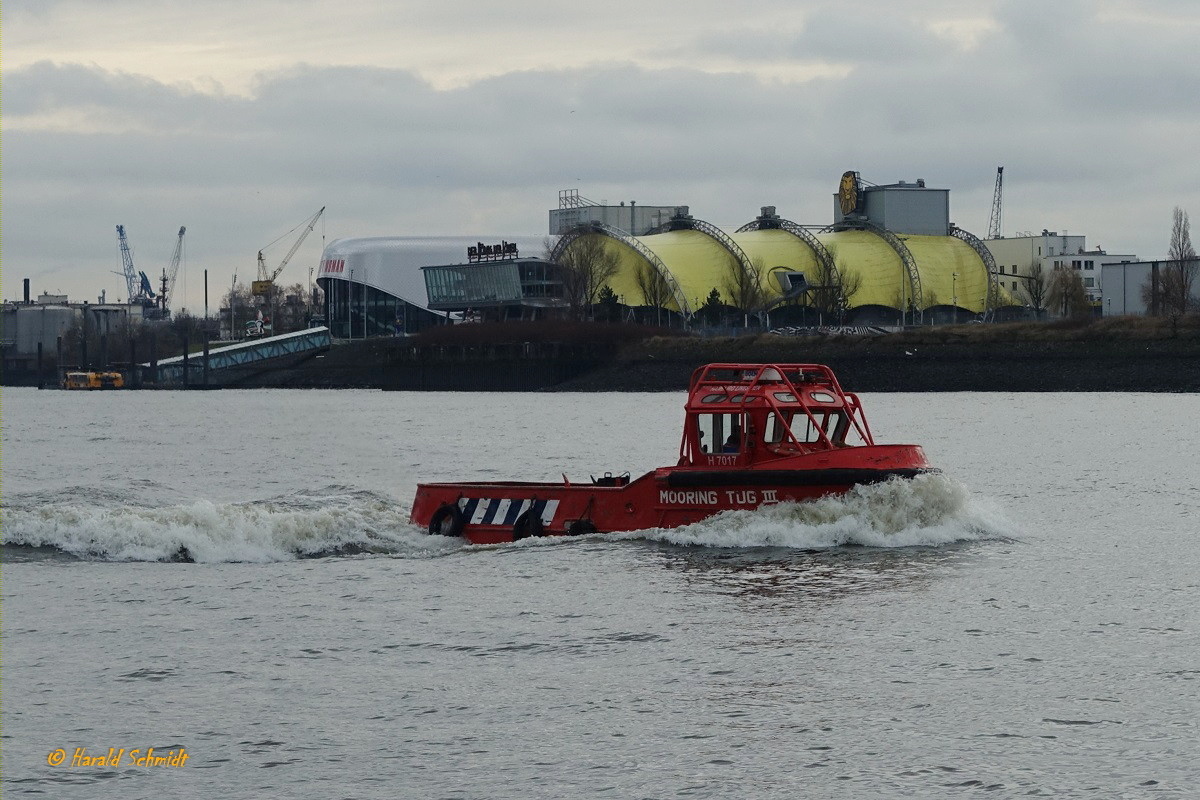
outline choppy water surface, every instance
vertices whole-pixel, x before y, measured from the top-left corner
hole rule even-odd
[[[1190,395],[874,395],[863,398],[878,441],[922,443],[945,475],[860,489],[846,497],[720,516],[683,529],[474,547],[424,533],[406,522],[417,479],[576,479],[674,462],[683,395],[487,395],[360,392],[67,393],[3,390],[3,774],[7,794],[58,797],[876,797],[921,796],[1195,797],[1200,780],[1199,489],[1195,458],[1200,399]],[[188,753],[184,766],[70,765],[79,747],[94,757],[119,748]],[[61,747],[67,763],[46,762]]]

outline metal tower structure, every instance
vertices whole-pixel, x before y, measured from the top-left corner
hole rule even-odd
[[[178,239],[169,265],[163,270],[160,298],[161,309],[164,315],[169,312],[169,303],[174,294],[174,288],[182,256],[186,226],[181,226],[178,232]]]
[[[580,195],[577,189],[565,189],[558,192],[559,200],[559,209],[591,207],[600,205]]]
[[[140,303],[144,305],[154,305],[148,301],[155,297],[150,281],[144,272],[137,271],[134,266],[132,257],[123,225],[117,225],[118,243],[122,262],[123,272],[127,286],[127,303]]]
[[[277,267],[272,270],[267,266],[262,249],[258,253],[258,280],[254,282],[253,293],[257,295],[267,294],[273,283],[313,229],[325,210],[324,206],[297,228],[303,225],[304,229]],[[268,248],[285,237],[281,237],[267,246]],[[295,227],[289,234],[296,231]]]
[[[997,171],[992,208],[988,232],[988,239],[1001,239],[1002,192],[1004,166],[998,166]]]
[[[132,257],[123,225],[118,224],[116,228],[120,255],[122,261],[123,273],[127,286],[127,299],[131,303],[139,292],[139,279],[133,263]]]

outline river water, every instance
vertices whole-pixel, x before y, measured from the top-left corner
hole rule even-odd
[[[684,529],[471,547],[414,529],[406,518],[417,480],[586,478],[607,471],[637,473],[676,460],[684,396],[680,394],[470,394],[270,391],[75,393],[3,390],[3,789],[11,797],[712,798],[1045,796],[1183,798],[1200,796],[1200,432],[1200,396],[1140,394],[875,394],[862,397],[878,442],[919,442],[945,474],[863,489],[841,499],[727,514]],[[178,763],[136,762],[150,749]],[[184,547],[197,563],[171,562]]]

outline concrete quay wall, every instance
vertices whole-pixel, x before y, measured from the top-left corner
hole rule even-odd
[[[863,392],[977,391],[1151,391],[1200,392],[1200,340],[1183,340],[909,344],[888,342],[886,337],[852,343],[780,338],[776,340],[654,340],[603,350],[564,346],[556,352],[519,353],[509,347],[431,348],[416,355],[403,340],[378,340],[338,345],[323,356],[286,369],[264,371],[239,385],[249,387],[337,388],[352,387],[404,390],[545,391],[683,391],[694,368],[710,362],[816,362],[830,365],[848,390]]]
[[[684,391],[695,368],[711,362],[811,362],[829,364],[848,390],[862,392],[972,391],[981,392],[1111,391],[1200,392],[1200,337],[993,342],[955,341],[924,343],[888,336],[860,339],[766,337],[720,339],[669,338],[597,345],[555,342],[419,346],[412,340],[386,338],[335,344],[330,350],[293,362],[264,363],[213,382],[225,388],[367,388],[418,391]],[[37,375],[8,371],[2,377],[4,385],[37,385]]]

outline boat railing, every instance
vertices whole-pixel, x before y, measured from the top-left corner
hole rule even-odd
[[[706,365],[693,374],[689,395],[689,407],[701,389],[720,390],[727,394],[742,393],[748,400],[750,396],[762,397],[768,407],[781,419],[785,418],[784,410],[803,411],[823,447],[831,449],[834,445],[823,425],[819,423],[814,414],[809,399],[800,387],[817,387],[835,396],[862,442],[868,445],[873,444],[873,437],[860,402],[855,394],[845,392],[831,369],[826,365],[810,363],[778,363],[756,364],[719,363]],[[795,398],[794,402],[779,402],[776,397],[777,391],[786,392]],[[788,425],[785,433],[798,447],[800,443]]]
[[[843,393],[847,403],[848,412],[850,419],[863,441],[868,444],[873,444],[873,437],[864,411],[856,394],[852,393]]]
[[[839,395],[845,394],[833,372],[826,365],[807,363],[779,363],[757,364],[720,363],[707,365],[698,369],[693,375],[691,382],[691,392],[704,385],[735,385],[751,387],[766,383],[787,383],[823,384]]]

